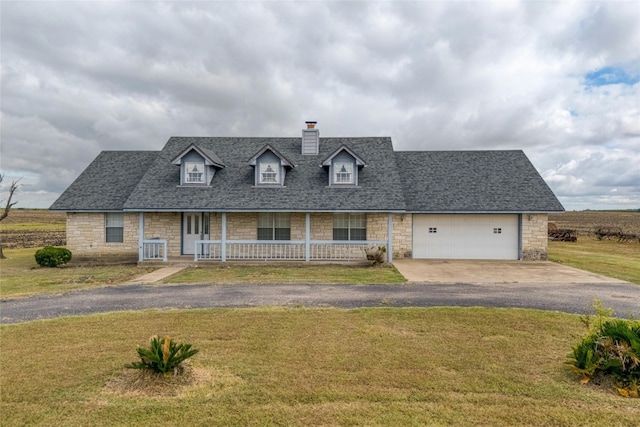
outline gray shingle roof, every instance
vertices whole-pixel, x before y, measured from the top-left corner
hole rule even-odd
[[[121,210],[129,196],[159,152],[155,151],[103,151],[94,160],[54,203],[49,209],[56,210],[70,210],[74,211],[95,210],[99,211],[110,210]]]
[[[395,153],[397,165],[402,165],[401,181],[403,185],[407,211],[416,212],[539,212],[564,211],[563,207],[523,152],[519,150],[512,151],[408,151]]]
[[[301,138],[241,138],[171,137],[161,151],[143,152],[136,151],[102,152],[50,208],[56,210],[76,211],[89,210],[136,210],[284,211],[326,211],[507,212],[562,211],[561,205],[522,151],[452,151],[394,152],[390,138],[320,138],[320,152],[316,155],[301,155]],[[172,160],[192,144],[215,155],[225,168],[217,171],[210,186],[180,186],[180,167],[172,164]],[[297,166],[287,172],[284,187],[255,187],[254,169],[246,161],[268,144]],[[344,145],[359,155],[367,164],[359,172],[359,186],[329,187],[328,169],[321,167],[321,161]]]
[[[122,207],[129,210],[192,210],[307,211],[399,211],[404,210],[403,192],[398,174],[390,138],[321,138],[319,155],[301,155],[301,138],[227,138],[171,137]],[[171,160],[191,144],[214,151],[227,167],[217,172],[209,187],[178,186],[180,167],[171,164]],[[320,166],[320,161],[343,144],[349,146],[367,160],[367,167],[360,171],[358,187],[329,187],[328,171]],[[272,188],[261,188],[254,185],[254,169],[246,161],[268,144],[297,166],[287,172],[284,187]]]

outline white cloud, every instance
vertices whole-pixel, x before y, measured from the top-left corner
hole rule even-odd
[[[101,149],[159,149],[171,135],[298,136],[305,120],[317,120],[323,136],[391,135],[400,149],[524,149],[567,208],[640,207],[638,171],[640,144],[640,88],[638,83],[589,86],[586,75],[613,66],[632,76],[639,74],[640,10],[634,2],[480,2],[458,3],[434,2],[168,2],[6,2],[1,5],[2,91],[2,169],[30,175],[33,203],[44,207],[79,174]]]

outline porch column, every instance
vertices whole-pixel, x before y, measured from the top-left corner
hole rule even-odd
[[[305,215],[305,258],[306,262],[310,262],[310,213],[307,212]]]
[[[222,212],[221,217],[221,260],[222,262],[226,262],[226,241],[227,221],[226,212]]]
[[[393,250],[392,246],[393,230],[393,215],[392,213],[388,213],[388,232],[387,253],[387,257],[388,263],[392,264],[392,254]]]
[[[144,257],[144,246],[143,242],[144,238],[144,213],[140,211],[139,216],[139,231],[138,229],[139,235],[139,262],[143,261]]]

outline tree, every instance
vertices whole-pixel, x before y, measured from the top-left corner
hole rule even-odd
[[[14,193],[18,187],[19,180],[15,181],[12,181],[9,187],[8,197],[6,203],[5,207],[0,215],[0,221],[4,220],[8,216],[11,209],[18,202],[12,202],[12,200]],[[3,248],[0,242],[0,259],[6,258],[3,253]],[[0,185],[4,178],[4,174],[0,174]]]

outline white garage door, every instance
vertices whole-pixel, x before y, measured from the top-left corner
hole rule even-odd
[[[413,258],[462,259],[518,259],[518,216],[506,214],[413,214]]]

